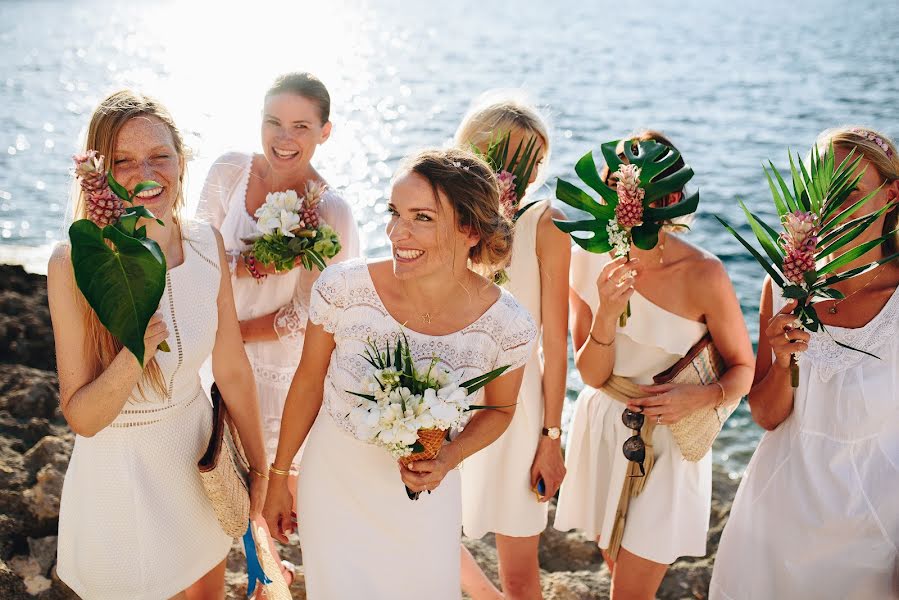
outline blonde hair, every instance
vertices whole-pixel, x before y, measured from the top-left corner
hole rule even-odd
[[[887,136],[870,128],[854,126],[844,126],[826,130],[819,134],[815,143],[821,155],[829,151],[830,145],[848,150],[854,150],[856,156],[860,155],[874,167],[886,183],[899,179],[899,159],[895,145]],[[888,234],[899,226],[899,207],[893,207],[885,216],[882,235]],[[883,244],[884,257],[899,252],[899,231]]]
[[[530,187],[535,188],[540,186],[545,178],[546,167],[549,163],[550,145],[549,129],[545,118],[536,107],[519,98],[497,97],[491,92],[486,97],[472,107],[465,116],[459,126],[454,137],[454,143],[458,148],[468,149],[472,145],[485,152],[490,143],[515,130],[531,136],[537,136],[543,147],[543,160],[541,165],[537,167],[537,177]]]
[[[479,242],[469,250],[469,260],[482,274],[491,275],[506,266],[512,250],[512,223],[503,214],[500,209],[498,182],[492,169],[483,159],[466,150],[453,148],[425,150],[405,160],[398,173],[409,172],[417,174],[429,181],[436,200],[442,192],[456,213],[457,226],[471,231],[479,235]]]
[[[84,150],[95,150],[101,155],[106,157],[106,166],[112,168],[117,137],[123,126],[134,117],[142,116],[153,117],[163,122],[171,133],[175,149],[181,161],[181,170],[179,178],[179,191],[173,209],[172,222],[180,227],[181,219],[180,213],[184,203],[183,197],[186,155],[183,139],[169,111],[158,101],[148,96],[129,90],[122,90],[112,94],[99,103],[92,115],[85,140]],[[86,346],[95,352],[94,358],[98,367],[97,375],[107,367],[124,347],[102,324],[81,293],[76,290],[76,299],[82,305],[85,325],[87,333]],[[155,358],[145,365],[144,374],[138,385],[138,391],[143,397],[146,383],[154,390],[162,394],[166,391],[161,371]],[[74,214],[75,219],[87,218],[86,199],[79,187],[76,191]]]

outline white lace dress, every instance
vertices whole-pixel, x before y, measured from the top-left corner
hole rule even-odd
[[[212,407],[200,384],[199,369],[214,347],[217,325],[217,299],[221,270],[214,233],[206,224],[184,229],[184,263],[168,271],[160,309],[169,328],[171,352],[155,354],[167,389],[163,396],[149,388],[145,399],[135,392],[112,423],[91,438],[76,436],[61,495],[57,565],[58,576],[82,598],[93,600],[165,600],[188,587],[226,557],[233,541],[221,530],[201,482],[196,463],[206,449],[212,427]]]
[[[479,538],[490,532],[516,537],[528,537],[540,534],[546,528],[548,504],[538,501],[530,486],[530,471],[542,431],[544,408],[542,366],[539,345],[535,344],[526,366],[513,420],[502,436],[492,445],[466,460],[462,475],[463,520],[464,532],[467,537]],[[542,202],[526,211],[516,223],[511,265],[506,269],[510,280],[504,287],[528,310],[539,331],[541,324],[541,275],[536,252],[536,239],[539,220],[549,206],[549,202]],[[558,285],[566,285],[566,273],[559,275]]]
[[[668,427],[661,425],[654,429],[655,464],[640,495],[631,499],[621,547],[636,555],[658,563],[671,564],[680,556],[703,556],[706,552],[706,540],[711,508],[711,451],[697,463],[685,460]],[[623,443],[634,433],[622,423],[623,404],[599,390],[586,386],[577,399],[566,454],[567,475],[561,489],[554,527],[560,530],[581,529],[589,539],[598,539],[600,549],[608,547],[628,463],[622,452]],[[614,373],[642,384],[651,384],[654,376],[677,362],[708,331],[705,325],[669,312],[636,293],[631,298],[632,314],[624,328],[618,328],[616,335]],[[611,260],[607,254],[593,254],[578,248],[572,252],[571,286],[593,311],[600,305],[596,281],[604,265]]]
[[[377,295],[366,262],[357,260],[328,267],[314,286],[309,319],[334,335],[336,344],[326,377],[322,410],[307,438],[297,490],[299,530],[307,589],[310,599],[419,600],[423,598],[441,600],[460,599],[461,494],[459,471],[450,472],[433,494],[423,494],[417,502],[408,500],[396,460],[384,449],[357,440],[351,432],[348,414],[356,402],[347,391],[359,389],[360,381],[371,369],[360,355],[369,339],[382,347],[400,331],[401,325],[392,318]],[[441,336],[424,335],[405,328],[414,358],[422,363],[438,356],[441,367],[466,378],[509,364],[514,368],[522,366],[530,355],[536,331],[530,316],[506,291],[478,320],[458,332]]]
[[[762,600],[786,598],[793,600],[859,600],[899,598],[899,383],[899,289],[878,314],[862,328],[827,327],[835,340],[877,355],[877,359],[839,346],[825,333],[812,333],[809,349],[800,356],[800,378],[792,413],[777,429],[765,433],[752,458],[737,493],[718,549],[709,596],[717,600]],[[784,307],[778,289],[774,289],[774,312]]]
[[[264,438],[269,461],[274,460],[285,398],[292,379],[300,360],[312,285],[319,275],[319,271],[310,271],[300,267],[282,274],[270,275],[259,282],[250,277],[231,277],[238,319],[245,320],[274,313],[277,340],[245,344],[245,348],[255,375],[263,425]],[[248,247],[242,240],[256,232],[256,220],[246,211],[246,194],[250,176],[252,155],[233,152],[221,156],[211,167],[202,191],[198,214],[220,230],[227,252],[240,252]],[[329,189],[323,196],[320,210],[322,219],[337,231],[343,249],[330,261],[331,264],[359,256],[359,235],[352,212],[346,201]]]

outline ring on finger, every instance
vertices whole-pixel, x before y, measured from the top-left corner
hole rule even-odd
[[[785,331],[784,333],[784,337],[787,342],[789,343],[791,342],[791,338],[789,337],[789,333]]]
[[[656,423],[657,425],[661,425],[662,423],[663,416],[661,415],[657,415]]]

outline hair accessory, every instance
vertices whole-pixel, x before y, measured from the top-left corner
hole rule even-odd
[[[889,158],[892,158],[893,152],[889,145],[880,137],[869,131],[859,128],[852,128],[851,132],[863,138],[873,142],[884,151]]]

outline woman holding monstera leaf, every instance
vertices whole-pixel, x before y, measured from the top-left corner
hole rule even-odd
[[[76,158],[83,189],[76,203],[77,220],[70,230],[71,243],[56,247],[48,268],[48,294],[56,346],[62,412],[76,437],[62,492],[59,521],[58,574],[80,597],[96,599],[147,598],[184,598],[188,587],[193,597],[223,597],[224,561],[233,541],[222,530],[200,478],[196,463],[208,444],[212,428],[212,407],[200,384],[199,368],[211,353],[214,372],[255,474],[251,478],[251,515],[261,511],[265,493],[265,456],[254,381],[241,341],[221,237],[210,227],[181,220],[185,155],[182,139],[168,112],[158,102],[131,91],[121,91],[103,100],[93,114],[86,138],[87,153]],[[125,207],[115,198],[124,196],[144,208]],[[170,351],[157,350],[167,340]]]
[[[580,529],[597,542],[612,573],[612,598],[653,598],[669,565],[682,555],[704,556],[711,504],[711,452],[686,460],[670,428],[691,414],[733,405],[750,389],[752,350],[732,285],[720,260],[676,235],[696,206],[698,195],[684,196],[684,186],[693,173],[673,146],[661,133],[646,131],[627,141],[602,145],[606,167],[600,175],[589,153],[574,168],[583,181],[604,198],[599,204],[577,187],[560,180],[556,197],[590,214],[592,220],[557,223],[571,233],[580,247],[573,253],[570,284],[571,324],[577,366],[586,386],[576,403],[566,455],[567,476],[562,488],[554,525],[559,530]],[[706,385],[652,385],[654,377],[673,366],[709,334],[728,367],[717,383]],[[623,396],[619,388],[632,390]]]

